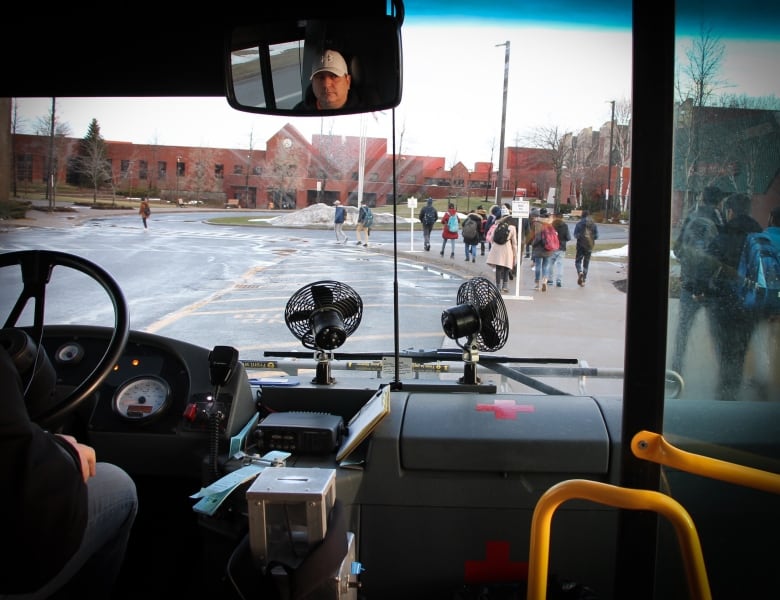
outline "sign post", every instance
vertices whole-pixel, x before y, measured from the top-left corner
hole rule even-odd
[[[413,196],[410,196],[407,201],[408,206],[410,209],[410,251],[413,251],[414,223],[414,213],[417,206],[417,198]]]
[[[515,198],[512,202],[512,216],[518,218],[518,229],[517,234],[518,238],[517,242],[518,246],[518,260],[515,266],[515,296],[519,296],[520,280],[520,274],[523,270],[519,268],[521,263],[520,259],[524,253],[523,223],[524,219],[528,219],[530,215],[530,202],[524,198]]]

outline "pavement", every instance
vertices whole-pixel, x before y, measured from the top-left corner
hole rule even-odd
[[[549,286],[546,292],[533,290],[534,278],[530,259],[522,259],[508,293],[502,294],[510,323],[510,334],[507,344],[494,354],[517,357],[542,358],[572,358],[580,360],[580,365],[598,368],[598,373],[587,379],[587,394],[622,394],[622,376],[625,338],[627,260],[617,258],[598,258],[598,244],[590,268],[587,285],[578,287],[573,257],[564,259],[564,287]],[[435,238],[430,251],[423,251],[421,235],[418,246],[398,245],[399,257],[424,264],[428,267],[466,277],[481,276],[494,282],[494,273],[479,253],[475,263],[465,262],[462,244],[458,243],[455,258],[449,258],[449,245],[443,257],[439,255],[440,243]],[[135,209],[112,209],[92,210],[86,207],[77,207],[72,211],[61,210],[55,211],[29,210],[25,219],[0,220],[0,232],[19,227],[75,227],[89,219],[117,215],[136,214]],[[186,211],[213,212],[213,209],[183,208],[158,206],[154,208],[155,213]],[[570,379],[547,381],[571,393],[576,392]],[[392,254],[392,247],[374,247],[367,250]]]

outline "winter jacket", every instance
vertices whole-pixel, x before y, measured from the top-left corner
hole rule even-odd
[[[501,244],[493,243],[487,255],[486,262],[490,267],[501,266],[513,269],[517,262],[517,250],[518,244],[517,229],[511,217],[508,216],[498,220],[507,219],[509,222],[509,234],[506,244]]]
[[[81,462],[77,452],[67,441],[42,429],[30,420],[22,391],[22,383],[11,358],[0,344],[0,396],[3,400],[3,409],[0,413],[0,479],[3,483],[2,499],[0,503],[0,528],[6,553],[0,575],[0,592],[9,593],[31,592],[45,583],[58,573],[79,547],[87,524],[87,487],[82,477]]]
[[[531,228],[533,237],[531,242],[533,258],[543,258],[552,256],[554,251],[545,249],[541,231],[545,228],[552,228],[552,224],[542,219],[537,219],[533,221]]]
[[[456,209],[452,208],[445,212],[441,220],[443,225],[442,234],[443,239],[458,239],[459,236],[459,232],[450,232],[447,225],[450,215],[455,215],[457,219],[457,213]]]
[[[590,253],[593,249],[595,242],[599,237],[597,225],[590,216],[584,216],[576,223],[574,230],[573,235],[577,242],[577,246],[578,250]]]
[[[558,234],[559,244],[560,245],[559,250],[566,252],[566,243],[572,239],[571,233],[568,225],[560,218],[556,218],[558,219],[553,220],[552,225],[556,230]]]
[[[737,215],[726,223],[721,232],[711,243],[707,252],[710,258],[708,268],[702,270],[702,276],[707,278],[706,283],[700,283],[699,287],[707,290],[707,296],[730,297],[736,288],[736,271],[741,255],[745,239],[748,233],[753,233],[762,231],[760,224],[754,219],[748,215]]]

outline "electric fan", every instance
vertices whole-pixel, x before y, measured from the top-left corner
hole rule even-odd
[[[332,358],[332,350],[340,347],[357,328],[361,322],[363,306],[362,300],[352,287],[339,282],[330,280],[322,280],[307,285],[296,291],[288,301],[285,310],[285,322],[292,333],[307,347],[316,351],[315,358],[318,362],[316,376],[312,383],[321,384],[330,384],[334,382],[330,373],[330,362]]]
[[[444,333],[451,339],[455,340],[458,346],[463,349],[464,375],[459,381],[468,384],[477,384],[481,382],[476,374],[476,367],[479,351],[496,351],[504,346],[508,338],[508,316],[504,302],[498,289],[490,280],[482,277],[475,277],[463,282],[457,293],[457,306],[444,310],[441,316]],[[466,338],[461,345],[460,338]]]

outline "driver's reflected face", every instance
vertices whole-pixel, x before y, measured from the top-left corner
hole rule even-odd
[[[339,109],[346,103],[351,83],[351,76],[347,74],[343,76],[338,76],[327,71],[322,71],[312,76],[312,89],[317,100],[317,107],[321,109]]]

